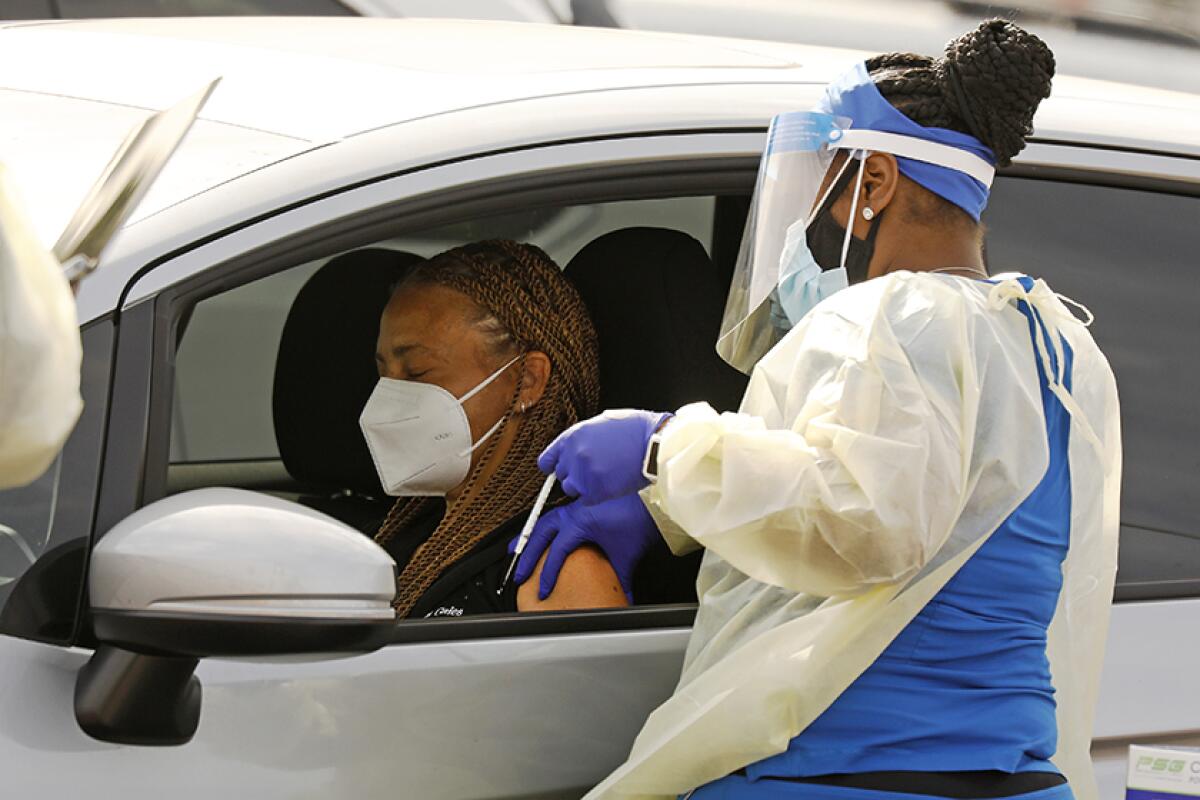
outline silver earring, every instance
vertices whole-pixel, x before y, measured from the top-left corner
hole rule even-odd
[[[520,407],[520,411],[522,414],[526,412],[527,408],[527,404],[524,402],[522,402]]]
[[[864,219],[868,221],[872,220],[875,216],[875,212],[869,207],[864,207],[862,213]]]

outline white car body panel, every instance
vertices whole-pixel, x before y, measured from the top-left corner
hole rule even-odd
[[[454,798],[576,798],[622,760],[647,711],[669,694],[677,680],[688,630],[670,630],[394,646],[363,656],[301,662],[205,659],[197,671],[204,693],[200,726],[193,741],[181,747],[147,748],[106,744],[89,738],[75,724],[71,702],[76,674],[90,654],[0,636],[0,773],[11,796],[62,797],[86,784],[90,795],[104,800],[156,795],[169,786],[173,798],[203,800],[218,796],[269,798]]]
[[[360,213],[392,200],[418,197],[458,187],[543,171],[635,161],[665,162],[692,158],[752,154],[763,138],[756,134],[697,134],[688,136],[665,136],[613,141],[584,142],[517,151],[438,166],[371,183],[308,203],[244,228],[188,252],[161,265],[134,281],[127,291],[125,305],[130,306],[233,255],[264,246],[321,223]],[[124,262],[113,262],[113,274],[134,270],[153,256],[146,250]],[[220,212],[222,195],[210,193],[197,198],[215,214]],[[150,218],[147,227],[157,221]],[[197,240],[189,234],[187,241]],[[208,219],[203,213],[197,218]]]
[[[575,797],[623,759],[625,753],[609,743],[631,740],[646,713],[671,692],[678,677],[687,629],[394,646],[365,656],[308,661],[207,659],[197,671],[204,688],[204,704],[197,738],[182,748],[145,748],[111,745],[91,740],[75,725],[71,705],[75,675],[90,654],[0,636],[0,749],[6,786],[16,794],[58,796],[88,781],[98,797],[132,797],[168,784],[180,800],[208,798],[237,786],[237,795],[284,799],[329,796],[364,798],[423,797],[468,800],[475,798]],[[1200,603],[1188,601],[1119,604],[1113,611],[1093,748],[1102,800],[1123,799],[1127,745],[1144,741],[1200,747],[1200,706],[1189,665],[1200,665],[1200,642],[1180,632],[1193,629]],[[582,717],[594,736],[584,741],[574,735]],[[430,752],[445,752],[445,760],[427,760]],[[1164,656],[1152,660],[1143,655],[1151,650]],[[422,744],[405,749],[415,736]]]

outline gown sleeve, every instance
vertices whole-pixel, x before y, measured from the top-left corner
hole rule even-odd
[[[642,492],[668,543],[677,554],[702,545],[758,581],[821,596],[854,593],[878,584],[908,579],[921,570],[950,534],[967,496],[972,444],[979,415],[980,364],[976,363],[969,305],[959,293],[934,279],[916,280],[908,273],[906,278],[880,278],[841,292],[809,313],[756,367],[739,413],[718,414],[704,403],[685,406],[665,428],[659,450],[657,482]]]

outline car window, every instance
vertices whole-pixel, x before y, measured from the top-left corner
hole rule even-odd
[[[1097,317],[1091,331],[1113,367],[1121,400],[1124,449],[1121,556],[1117,596],[1138,597],[1200,594],[1200,500],[1194,488],[1200,471],[1200,417],[1195,410],[1200,388],[1200,315],[1197,311],[1195,263],[1200,225],[1200,198],[1104,186],[1002,177],[996,183],[986,216],[989,269],[994,273],[1013,269],[1045,278],[1054,289],[1086,305]]]
[[[720,363],[713,350],[723,297],[719,267],[712,260],[714,230],[742,226],[744,204],[709,195],[634,200],[533,209],[479,218],[382,240],[369,241],[178,306],[181,312],[174,329],[177,345],[169,388],[172,405],[168,462],[148,493],[153,497],[212,486],[234,487],[263,492],[313,508],[368,535],[374,535],[396,501],[384,493],[358,421],[377,380],[374,349],[381,310],[390,290],[409,265],[464,243],[501,238],[537,244],[565,270],[577,253],[605,234],[621,231],[580,262],[575,279],[596,323],[600,340],[600,388],[628,398],[616,405],[676,406],[707,397],[724,409],[737,405],[746,377]],[[652,605],[694,600],[696,559],[670,559],[663,548],[667,565],[634,578],[639,604]],[[645,270],[659,276],[646,291],[660,306],[678,299],[688,310],[631,319],[627,281]],[[654,361],[637,330],[660,319],[672,320],[663,336],[681,336],[685,341],[665,346],[670,362]],[[503,578],[490,542],[479,542],[479,581]],[[478,598],[468,588],[464,602],[490,607],[494,593]],[[660,272],[642,260],[675,265],[684,272]],[[657,392],[688,393],[688,397],[659,402]],[[696,358],[692,341],[698,345],[710,358]]]
[[[66,644],[74,634],[83,579],[86,547],[91,530],[107,404],[112,337],[111,322],[100,322],[82,332],[83,358],[81,391],[85,410],[61,453],[45,473],[29,485],[0,492],[0,633]]]
[[[58,495],[63,461],[59,456],[44,474],[27,486],[10,489],[0,494],[0,568],[0,598],[33,565],[45,550],[51,534],[55,502]]]
[[[202,15],[207,16],[230,16],[247,15],[256,16],[289,15],[309,16],[352,15],[353,12],[336,0],[57,0],[58,16],[64,18],[131,17],[160,17]]]
[[[276,354],[283,325],[297,292],[327,259],[321,259],[242,286],[198,303],[190,316],[179,345],[176,362],[170,461],[175,467],[174,489],[211,485],[205,477],[185,478],[200,472],[217,475],[202,467],[188,471],[180,465],[239,461],[243,470],[254,470],[254,463],[280,457],[272,422],[272,397]],[[614,202],[525,211],[454,224],[378,243],[382,247],[428,257],[465,242],[504,238],[538,244],[561,266],[592,240],[607,232],[640,225],[680,230],[699,240],[707,248],[711,247],[715,198],[710,196]]]

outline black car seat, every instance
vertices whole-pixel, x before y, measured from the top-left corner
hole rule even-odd
[[[603,235],[583,248],[570,262],[564,272],[577,287],[593,318],[599,339],[602,407],[673,411],[690,402],[705,400],[720,412],[738,408],[748,378],[724,362],[714,351],[726,294],[714,266],[701,243],[683,232],[658,228],[639,227],[623,229]],[[637,604],[695,602],[695,578],[701,554],[675,558],[661,542],[645,558],[635,576],[634,594]]]
[[[380,318],[392,288],[421,257],[405,252],[370,247],[334,257],[316,271],[297,294],[283,327],[274,379],[273,402],[274,427],[281,458],[289,474],[302,486],[300,501],[372,536],[393,502],[384,494],[357,420],[378,379],[374,356]]]

